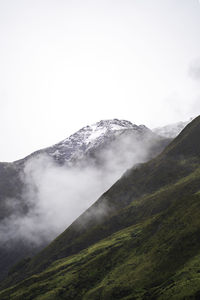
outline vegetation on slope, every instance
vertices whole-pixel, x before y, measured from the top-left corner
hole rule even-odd
[[[200,176],[199,160],[200,146],[198,139],[200,131],[200,118],[196,118],[181,134],[160,156],[146,164],[141,165],[134,169],[130,170],[86,212],[49,246],[31,260],[15,267],[10,275],[3,284],[5,289],[0,294],[0,299],[115,299],[198,299],[200,292]],[[193,146],[189,152],[187,145],[190,141],[190,135]],[[105,208],[99,216],[94,213],[101,208]]]
[[[200,264],[200,221],[199,217],[200,207],[200,196],[198,183],[200,179],[200,168],[189,176],[172,185],[158,191],[148,196],[144,196],[140,201],[131,203],[127,208],[122,211],[122,218],[126,218],[127,224],[131,221],[132,213],[135,209],[139,213],[138,218],[143,221],[130,226],[91,246],[75,255],[56,261],[48,268],[39,274],[34,275],[26,279],[14,287],[1,292],[0,299],[100,299],[135,299],[148,299],[156,297],[162,299],[163,293],[170,300],[176,289],[177,299],[181,298],[182,294],[197,294],[200,290],[198,283]],[[188,280],[190,265],[196,263],[196,268],[191,272],[195,280],[188,285]],[[161,212],[149,211],[150,207],[160,208]],[[170,203],[166,209],[166,200],[171,199]],[[188,188],[192,185],[192,194]],[[184,293],[182,289],[180,285],[184,285]]]

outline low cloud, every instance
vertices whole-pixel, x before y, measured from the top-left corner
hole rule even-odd
[[[7,206],[12,209],[12,213],[0,223],[0,231],[1,241],[8,242],[9,240],[18,239],[38,245],[44,244],[50,241],[64,230],[79,216],[95,202],[124,172],[133,165],[146,161],[149,157],[153,145],[158,142],[153,139],[151,134],[147,135],[142,138],[132,135],[123,136],[118,141],[113,143],[103,150],[96,151],[95,159],[87,158],[87,164],[77,163],[70,167],[66,164],[61,166],[56,163],[53,158],[46,155],[39,155],[28,160],[21,175],[25,187],[22,196],[23,200],[29,208],[26,213],[20,210],[20,201],[16,199],[8,199]],[[90,210],[90,214],[99,219],[108,212],[108,207],[105,205],[96,210]]]

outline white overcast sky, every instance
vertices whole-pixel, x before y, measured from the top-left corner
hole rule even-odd
[[[200,2],[195,0],[61,0],[0,0],[0,138],[1,142],[0,153],[0,161],[12,161],[23,157],[38,149],[45,147],[60,141],[84,126],[103,119],[120,118],[129,120],[137,124],[145,124],[151,128],[182,120],[186,120],[200,113]]]

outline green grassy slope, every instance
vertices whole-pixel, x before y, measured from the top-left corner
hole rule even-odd
[[[130,170],[86,212],[78,219],[61,235],[57,239],[30,261],[19,264],[12,271],[10,275],[3,283],[3,288],[17,284],[0,292],[0,299],[185,299],[198,299],[200,292],[200,168],[199,160],[200,144],[198,139],[200,132],[200,117],[198,117],[169,145],[163,153],[154,160]]]
[[[200,290],[200,256],[200,220],[199,216],[200,210],[200,167],[195,172],[174,184],[142,198],[137,203],[133,202],[127,208],[122,211],[122,217],[131,223],[132,212],[137,211],[140,221],[117,232],[82,251],[75,255],[53,262],[51,266],[39,274],[34,275],[26,279],[17,285],[0,293],[0,299],[100,299],[135,299],[150,299],[156,296],[161,299],[170,299],[176,290],[177,300],[184,295],[196,295]],[[159,207],[160,212],[149,210]],[[167,199],[171,202],[166,208]],[[191,265],[196,265],[193,270]]]

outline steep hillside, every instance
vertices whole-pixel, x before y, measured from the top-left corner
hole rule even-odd
[[[143,162],[161,152],[165,145],[169,143],[169,139],[162,138],[151,132],[148,128],[143,125],[137,126],[128,121],[115,119],[113,120],[105,120],[83,128],[64,140],[48,148],[40,150],[18,161],[11,163],[0,163],[0,267],[1,271],[0,275],[0,279],[6,275],[9,268],[20,259],[27,256],[31,256],[36,253],[44,247],[69,225],[72,221],[90,205],[84,206],[84,202],[88,202],[88,196],[86,200],[82,192],[82,202],[83,208],[80,208],[75,217],[71,216],[70,220],[63,218],[63,222],[60,226],[56,225],[52,228],[47,228],[51,220],[47,223],[46,228],[39,228],[40,221],[48,218],[48,213],[53,217],[56,212],[50,200],[47,199],[45,206],[42,212],[38,210],[40,182],[47,172],[47,177],[53,173],[60,174],[59,169],[61,166],[62,178],[63,182],[71,180],[70,172],[75,166],[78,170],[79,180],[84,180],[84,174],[89,173],[88,177],[98,173],[96,184],[93,188],[99,191],[98,195],[102,194],[108,188],[118,179],[127,167],[136,163]],[[58,192],[55,196],[55,205],[57,205],[59,200]],[[75,184],[76,177],[73,175],[72,186]],[[36,174],[37,183],[34,182],[33,174]],[[51,185],[57,185],[53,181]],[[51,211],[47,204],[51,205]],[[91,178],[91,188],[92,184],[93,177]],[[29,170],[27,173],[27,166],[29,166]],[[47,160],[42,158],[47,156]],[[55,186],[55,190],[60,188]],[[81,191],[85,191],[83,186]],[[37,218],[41,214],[40,220]],[[62,190],[60,193],[65,195]],[[47,189],[46,185],[43,189]],[[63,189],[66,189],[65,184]],[[50,166],[48,170],[48,163]],[[90,172],[87,171],[91,168]]]
[[[164,151],[161,155],[147,163],[141,164],[127,171],[118,182],[114,185],[90,208],[84,213],[62,234],[46,248],[31,260],[22,261],[12,269],[9,276],[2,284],[2,288],[11,287],[2,291],[0,295],[1,299],[199,299],[200,291],[200,218],[200,145],[199,141],[200,127],[200,116],[189,124],[182,132]]]

